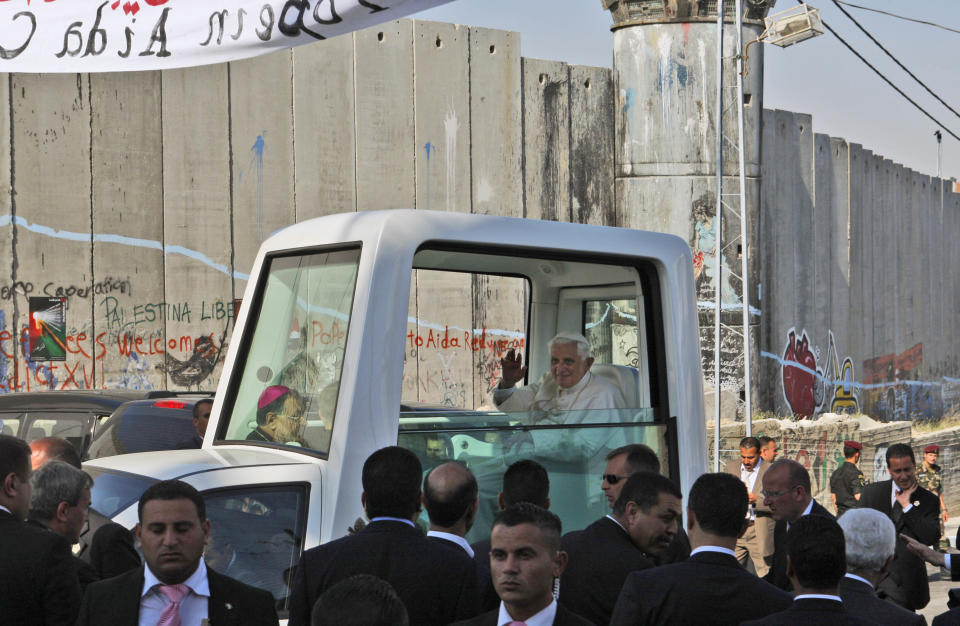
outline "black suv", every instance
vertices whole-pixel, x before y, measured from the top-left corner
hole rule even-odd
[[[85,453],[97,431],[99,423],[113,413],[116,408],[129,401],[142,399],[165,398],[175,396],[175,392],[161,391],[97,390],[93,391],[53,391],[12,393],[0,395],[0,426],[3,434],[16,436],[28,442],[47,436],[63,437],[71,443],[82,457]]]
[[[151,451],[177,449],[189,442],[196,432],[192,419],[193,406],[200,400],[213,400],[212,393],[180,393],[174,397],[130,401],[118,407],[109,418],[100,425],[83,459],[93,459],[122,454]]]

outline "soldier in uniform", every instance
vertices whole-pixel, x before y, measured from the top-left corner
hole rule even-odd
[[[949,542],[944,533],[944,526],[948,516],[942,493],[942,474],[941,467],[937,464],[939,448],[936,444],[929,444],[924,449],[924,460],[917,472],[917,482],[923,488],[938,496],[940,504],[941,515],[940,522],[940,532],[941,536],[938,548],[942,551],[946,551],[949,547]]]
[[[865,484],[864,476],[857,466],[861,456],[862,446],[858,441],[845,441],[843,450],[845,462],[833,472],[830,479],[831,497],[838,517],[848,510],[854,508],[858,508],[862,490]]]

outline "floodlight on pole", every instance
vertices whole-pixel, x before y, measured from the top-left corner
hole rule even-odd
[[[823,34],[824,30],[819,10],[805,4],[801,4],[789,9],[764,18],[765,29],[758,39],[765,42],[782,47],[786,47]]]

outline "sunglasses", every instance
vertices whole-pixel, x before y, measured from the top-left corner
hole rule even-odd
[[[608,484],[613,485],[617,484],[620,480],[629,478],[629,475],[622,476],[614,474],[602,474],[601,479],[606,481]]]

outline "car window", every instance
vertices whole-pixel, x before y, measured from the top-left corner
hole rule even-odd
[[[114,455],[149,451],[177,449],[192,438],[196,431],[192,419],[192,402],[168,400],[138,401],[121,406],[110,419],[103,423],[88,450],[87,457],[93,459]]]
[[[17,436],[20,431],[20,425],[24,415],[23,413],[0,413],[0,430],[2,430],[2,434],[13,436]]]
[[[26,418],[26,426],[24,438],[28,443],[44,437],[56,437],[63,438],[72,444],[79,454],[83,452],[83,440],[85,435],[89,430],[90,415],[86,413],[81,414],[46,411],[28,411]]]
[[[113,472],[95,468],[85,467],[85,471],[94,479],[94,484],[91,490],[91,507],[106,517],[111,517],[138,501],[143,492],[152,484],[158,481],[151,478],[134,474],[119,472]]]
[[[299,556],[303,542],[308,492],[306,485],[279,485],[266,487],[244,487],[204,493],[208,518],[211,523],[211,536],[204,554],[207,565],[220,573],[250,585],[269,591],[276,599],[278,611],[286,611],[294,566]]]
[[[217,434],[225,439],[301,447],[323,454],[328,452],[335,413],[360,256],[359,248],[269,259],[267,280],[260,297],[251,310],[255,322],[244,361],[241,380],[232,404],[223,407],[229,418],[226,432]]]
[[[424,410],[401,413],[398,444],[416,453],[422,462],[424,473],[447,460],[458,460],[472,470],[478,482],[480,505],[474,525],[467,538],[472,542],[488,537],[493,517],[497,510],[497,495],[501,489],[503,475],[509,465],[519,460],[530,459],[542,464],[549,474],[551,507],[564,521],[564,530],[579,530],[609,512],[609,506],[601,489],[601,477],[609,451],[628,444],[641,443],[650,446],[656,453],[665,472],[670,467],[669,424],[658,422],[652,409],[578,411],[575,415],[566,415],[562,412],[549,416],[529,412],[515,413],[493,413],[477,411]],[[575,424],[565,422],[573,417],[580,420]]]

